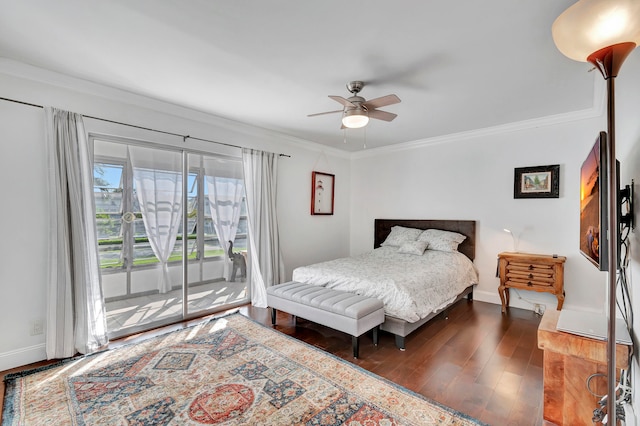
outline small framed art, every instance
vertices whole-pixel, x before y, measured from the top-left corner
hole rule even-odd
[[[312,185],[311,208],[311,215],[333,215],[334,207],[334,198],[335,176],[331,174],[313,171],[312,174]]]
[[[544,166],[515,168],[514,177],[514,198],[559,198],[559,175],[560,165],[548,165]]]

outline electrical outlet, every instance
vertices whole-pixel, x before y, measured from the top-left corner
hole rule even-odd
[[[31,322],[30,335],[34,336],[44,334],[44,321],[41,319],[37,319],[39,320],[34,320]]]
[[[535,303],[537,304],[534,304],[534,310],[535,314],[542,316],[543,315],[545,310],[543,306],[544,305],[539,304]]]

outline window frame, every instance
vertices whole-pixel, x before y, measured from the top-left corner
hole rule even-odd
[[[195,174],[197,189],[197,206],[196,247],[197,252],[195,259],[186,259],[188,264],[194,264],[198,262],[210,262],[219,261],[224,257],[224,253],[209,257],[205,257],[205,204],[207,200],[204,187],[205,183],[205,169],[202,162],[197,166],[189,165],[186,175]],[[125,272],[129,274],[134,271],[156,268],[158,263],[147,263],[136,266],[133,256],[135,242],[134,227],[134,222],[128,223],[123,221],[121,230],[122,238],[121,258],[122,266],[118,267],[100,267],[100,274],[115,274]],[[123,167],[122,176],[122,196],[120,221],[125,212],[131,212],[134,204],[133,172],[131,162],[121,158],[104,155],[94,155],[92,159],[92,167],[95,171],[95,165],[119,165]],[[129,144],[152,148],[205,156],[237,159],[238,158],[225,155],[181,149],[171,149],[130,140],[125,141],[115,138],[95,135],[91,135],[90,141],[92,145],[96,140],[111,143]],[[181,237],[184,248],[185,228],[186,221],[183,220]],[[170,261],[168,265],[175,265],[184,261],[182,259]],[[235,235],[248,240],[248,234],[244,232]],[[245,206],[241,209],[246,212],[246,195],[241,199]],[[247,214],[241,215],[239,221],[248,220]],[[187,242],[191,234],[186,233]],[[95,212],[94,221],[98,214],[105,214]],[[219,238],[216,233],[215,240],[219,242]]]

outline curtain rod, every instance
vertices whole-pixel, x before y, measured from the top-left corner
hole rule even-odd
[[[187,139],[189,139],[212,143],[241,149],[245,147],[207,139],[199,138],[166,131],[145,127],[122,122],[102,118],[98,117],[81,114],[85,118],[93,119],[140,129],[174,136],[181,137],[185,143]],[[1,100],[20,104],[40,108],[44,108],[44,106],[26,102],[3,97],[0,97]],[[286,157],[290,158],[291,156],[287,154],[279,153],[279,157]]]

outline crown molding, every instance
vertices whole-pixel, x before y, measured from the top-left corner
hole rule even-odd
[[[280,145],[296,148],[303,148],[311,151],[329,153],[334,156],[348,159],[350,156],[348,152],[303,139],[294,136],[230,119],[165,101],[68,75],[41,68],[6,58],[0,57],[0,73],[14,77],[54,86],[87,95],[96,96],[110,101],[124,103],[134,106],[196,122],[207,124],[239,134],[252,140],[274,142]],[[38,103],[38,99],[15,99],[21,101],[33,103]],[[190,134],[194,137],[201,137],[207,139],[206,135],[200,135]],[[128,123],[136,126],[140,123]],[[111,119],[109,116],[100,118]],[[82,114],[84,111],[74,111]],[[185,134],[192,133],[185,130]]]
[[[97,96],[115,102],[120,102],[189,120],[211,125],[243,135],[254,140],[273,142],[293,148],[303,148],[311,151],[328,153],[339,158],[357,159],[416,149],[438,144],[451,143],[477,138],[526,130],[541,127],[553,126],[570,122],[600,117],[604,113],[606,101],[604,79],[594,77],[594,100],[591,108],[500,125],[451,134],[355,152],[350,152],[279,132],[226,118],[135,93],[30,65],[6,58],[0,57],[0,73],[19,78],[51,85],[89,95]],[[21,101],[34,102],[34,99],[17,99]]]
[[[532,129],[536,128],[560,125],[571,122],[603,117],[605,109],[606,101],[604,80],[600,78],[594,78],[594,93],[593,106],[589,108],[570,112],[514,122],[501,125],[467,131],[387,146],[352,153],[351,158],[356,159],[372,157],[397,152],[411,150],[433,145],[447,143],[453,143],[471,139]]]

